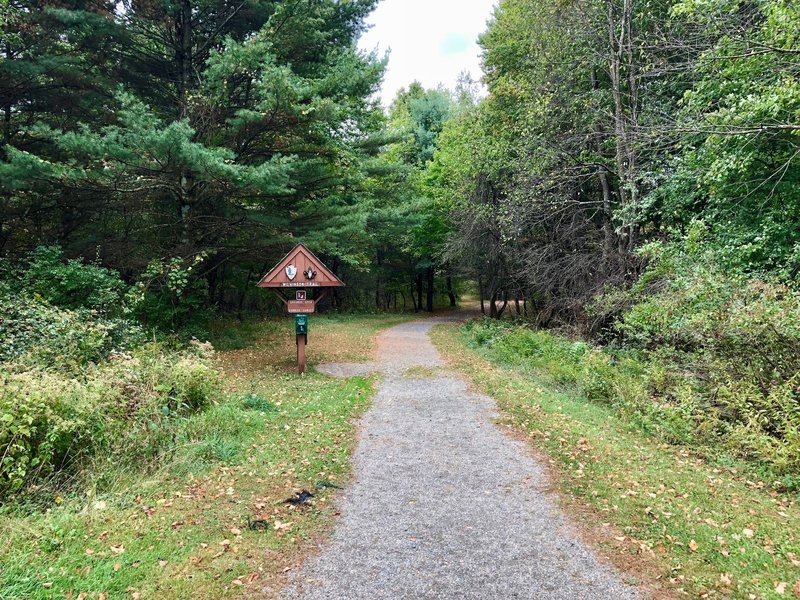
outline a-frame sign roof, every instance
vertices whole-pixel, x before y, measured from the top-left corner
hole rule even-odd
[[[346,285],[324,265],[302,242],[296,246],[271,270],[260,281],[257,286],[263,288],[301,288],[324,287],[342,287]]]

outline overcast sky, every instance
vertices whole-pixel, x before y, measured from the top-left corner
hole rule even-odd
[[[386,50],[390,50],[389,63],[381,95],[384,104],[388,106],[398,90],[415,80],[419,81],[428,89],[441,83],[452,90],[460,72],[468,70],[477,81],[481,78],[480,50],[476,42],[477,38],[485,29],[497,0],[383,0],[368,21],[373,27],[360,39],[360,47],[367,50],[378,48],[381,57]]]

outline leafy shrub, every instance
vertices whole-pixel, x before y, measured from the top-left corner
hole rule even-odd
[[[57,485],[82,472],[101,473],[104,467],[96,463],[107,460],[146,466],[175,445],[181,421],[205,408],[218,391],[218,376],[211,363],[212,346],[194,341],[188,345],[166,337],[161,343],[148,341],[142,326],[122,316],[124,311],[113,308],[120,305],[124,286],[116,274],[101,267],[75,260],[64,262],[59,248],[38,248],[23,267],[0,263],[0,271],[8,279],[0,284],[0,500],[24,487],[49,482]],[[13,291],[8,281],[13,276],[21,282]]]
[[[177,257],[165,262],[157,260],[152,261],[126,295],[126,300],[140,321],[168,331],[173,331],[199,325],[203,330],[209,317],[207,309],[208,292],[206,280],[196,276],[196,270],[203,262],[205,255],[199,255],[187,262]]]
[[[632,290],[637,300],[617,326],[626,347],[645,351],[648,361],[659,368],[651,370],[653,392],[663,401],[682,404],[688,400],[675,392],[688,379],[696,409],[691,418],[695,425],[696,443],[719,444],[736,454],[770,464],[779,472],[800,472],[800,387],[800,290],[789,284],[765,280],[724,269],[715,260],[715,254],[704,245],[705,228],[702,223],[694,223],[682,243],[652,247],[648,250],[654,262],[645,277],[660,284],[646,289],[641,284]]]
[[[126,350],[143,342],[145,337],[141,327],[127,320],[106,318],[90,310],[67,310],[52,306],[38,298],[25,294],[12,294],[0,287],[0,361],[14,361],[25,364],[68,370],[101,360],[114,350]]]
[[[156,344],[148,344],[130,353],[115,353],[108,360],[77,377],[11,363],[0,368],[0,490],[0,496],[19,489],[25,485],[74,473],[99,454],[117,461],[141,462],[156,457],[172,444],[180,418],[200,410],[212,400],[218,387],[218,378],[210,363],[210,348],[200,345],[183,352],[168,352]]]
[[[121,299],[126,286],[117,272],[103,267],[96,263],[86,263],[80,259],[64,260],[61,247],[55,246],[40,246],[30,255],[20,274],[20,282],[23,289],[31,295],[37,295],[46,300],[50,305],[71,309],[87,308],[103,312],[119,312]]]
[[[0,370],[0,457],[0,493],[17,490],[28,480],[41,480],[51,475],[55,470],[67,467],[74,457],[79,457],[90,444],[95,443],[103,444],[104,430],[102,413],[95,411],[98,403],[107,401],[107,397],[97,385],[82,385],[76,381],[43,372],[30,371],[14,373]]]
[[[484,320],[464,327],[473,346],[484,348],[504,363],[530,367],[558,384],[574,386],[590,401],[613,406],[633,424],[669,442],[716,449],[769,466],[775,474],[791,477],[800,473],[800,292],[790,285],[748,278],[719,269],[692,236],[680,247],[659,247],[658,258],[636,287],[629,291],[629,309],[617,326],[617,347],[595,348],[545,332]]]

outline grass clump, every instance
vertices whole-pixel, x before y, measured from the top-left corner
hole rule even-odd
[[[105,463],[120,461],[144,466],[160,459],[162,453],[170,448],[183,418],[204,409],[215,398],[218,391],[218,376],[211,362],[210,349],[200,344],[183,351],[170,351],[156,344],[148,344],[128,353],[115,353],[106,360],[74,373],[8,362],[0,366],[0,468],[0,497],[10,498],[11,494],[21,491],[42,492],[42,486],[60,492],[63,485],[73,485],[76,476],[91,477],[94,471],[102,471]]]

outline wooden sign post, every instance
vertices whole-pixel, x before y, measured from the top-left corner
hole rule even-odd
[[[298,244],[271,270],[262,278],[257,287],[274,289],[285,305],[288,313],[295,316],[295,330],[297,350],[298,373],[303,374],[306,370],[306,362],[305,351],[308,333],[308,315],[316,312],[316,306],[324,297],[329,287],[343,287],[344,283],[335,275],[303,244]],[[283,292],[294,291],[294,299],[287,298]],[[314,290],[314,299],[309,299],[307,295],[309,290]],[[315,292],[319,287],[319,293]]]

